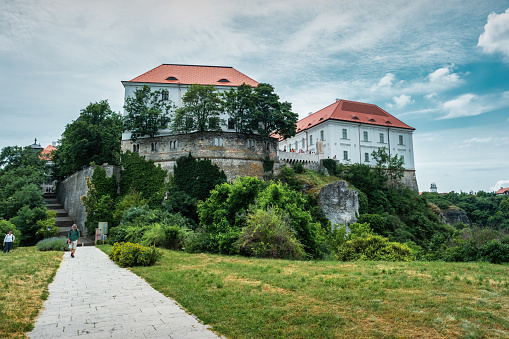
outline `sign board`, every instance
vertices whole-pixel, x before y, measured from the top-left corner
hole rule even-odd
[[[99,233],[102,234],[108,234],[108,222],[100,222],[98,223]]]

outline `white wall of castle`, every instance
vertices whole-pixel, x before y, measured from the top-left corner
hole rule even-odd
[[[404,161],[403,167],[407,170],[415,170],[413,144],[413,131],[408,129],[364,124],[333,120],[327,120],[327,121],[300,132],[293,137],[279,142],[279,151],[287,150],[287,152],[293,149],[296,153],[301,150],[305,153],[317,153],[317,140],[323,140],[323,155],[320,156],[321,159],[328,158],[335,159],[345,164],[360,163],[372,166],[377,165],[370,153],[384,146],[391,156],[397,155],[403,157]]]
[[[187,91],[189,86],[182,84],[171,84],[149,83],[133,83],[126,81],[122,82],[125,88],[124,103],[125,104],[127,97],[134,97],[135,89],[141,88],[145,85],[148,85],[152,91],[163,89],[168,91],[168,100],[170,101],[178,108],[182,107],[182,98]],[[221,93],[229,90],[234,87],[228,86],[216,86],[217,91]],[[172,135],[174,134],[169,128],[164,130],[158,131],[160,136]],[[126,140],[130,139],[131,134],[128,132],[124,132],[122,135],[122,140]],[[225,113],[220,116],[220,119],[222,119],[227,123],[229,115]],[[222,131],[231,132],[235,132],[235,129],[228,129],[226,124]],[[126,115],[125,110],[122,115]]]

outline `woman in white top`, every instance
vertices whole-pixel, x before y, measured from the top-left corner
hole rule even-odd
[[[3,253],[10,252],[12,245],[14,241],[15,237],[12,233],[12,231],[8,231],[10,232],[5,236],[4,241],[3,243],[5,247]]]

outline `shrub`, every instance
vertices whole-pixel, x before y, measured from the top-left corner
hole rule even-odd
[[[267,258],[300,259],[305,258],[305,252],[302,246],[297,239],[293,230],[290,225],[289,216],[280,212],[274,208],[269,208],[267,211],[258,209],[248,216],[247,222],[247,226],[243,228],[240,237],[235,245],[239,252],[246,255]]]
[[[41,251],[64,251],[68,250],[67,238],[65,237],[54,237],[46,239],[45,239],[38,242],[36,245],[40,252]]]
[[[400,261],[409,261],[413,260],[412,251],[406,246],[402,244],[394,242],[389,242],[388,239],[378,235],[370,235],[366,237],[357,237],[348,241],[341,247],[336,255],[336,259],[341,261],[362,260]]]
[[[147,247],[138,244],[128,243],[115,243],[109,256],[113,260],[121,267],[146,266],[152,265],[162,257],[162,253],[153,246]]]

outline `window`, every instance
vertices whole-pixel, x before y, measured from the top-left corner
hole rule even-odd
[[[169,99],[169,94],[168,90],[163,90],[162,93],[162,100],[166,101],[167,100]]]
[[[367,142],[368,140],[368,133],[369,132],[365,131],[363,133],[363,141]]]
[[[403,145],[403,135],[399,135],[399,145]]]
[[[380,143],[384,143],[384,134],[382,133],[379,134],[380,138]]]
[[[303,149],[304,151],[305,147],[305,138],[302,138],[301,143],[301,149]]]
[[[309,137],[310,142],[309,140],[309,144],[312,145],[313,145],[313,138],[311,134]]]
[[[218,137],[214,138],[214,145],[220,147],[224,146],[223,145],[223,139],[221,138],[216,138]]]
[[[344,128],[342,130],[342,139],[347,139],[347,130],[348,129]]]
[[[365,160],[364,158],[365,162],[369,162],[369,153],[364,153]]]
[[[228,129],[235,129],[235,124],[233,120],[232,119],[228,119]]]
[[[324,132],[322,129],[320,132],[320,138],[323,142],[325,140],[324,137]]]
[[[348,151],[343,151],[343,160],[348,160]]]

